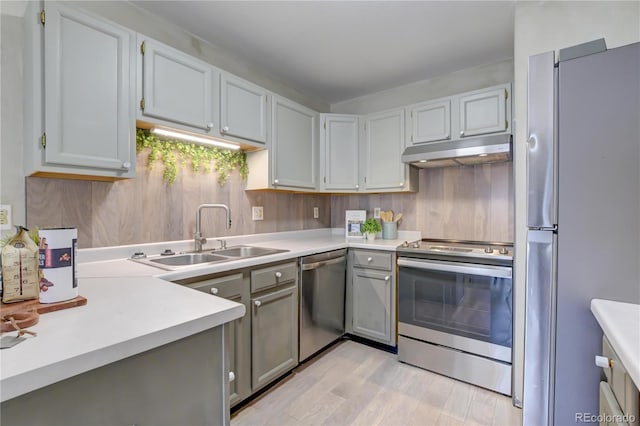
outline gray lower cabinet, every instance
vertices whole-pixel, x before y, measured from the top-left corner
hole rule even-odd
[[[226,386],[228,370],[224,364],[223,326],[214,328],[92,370],[3,402],[0,406],[3,425],[182,425],[230,425]]]
[[[251,271],[251,284],[252,290],[250,310],[251,314],[252,346],[251,355],[252,363],[252,390],[254,391],[264,386],[295,367],[298,363],[298,298],[297,263],[291,262]]]
[[[396,292],[395,253],[366,250],[350,250],[349,257],[348,278],[346,300],[346,322],[345,326],[348,333],[362,337],[392,346],[396,346]]]
[[[225,345],[229,368],[234,379],[230,381],[230,405],[234,406],[251,394],[251,334],[250,317],[246,315],[225,325]],[[201,281],[187,285],[195,289],[245,305],[248,313],[249,309],[249,287],[242,272]]]

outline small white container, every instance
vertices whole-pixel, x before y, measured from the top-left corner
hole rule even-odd
[[[40,243],[39,266],[45,276],[41,280],[39,299],[40,303],[54,303],[69,300],[78,296],[76,265],[77,233],[77,228],[46,228],[39,230]]]

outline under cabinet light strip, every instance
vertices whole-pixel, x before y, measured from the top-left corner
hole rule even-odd
[[[151,132],[158,135],[179,139],[195,143],[214,146],[225,148],[233,150],[238,150],[241,148],[239,146],[224,142],[215,140],[209,138],[201,137],[181,132],[168,130],[160,128],[152,128]]]

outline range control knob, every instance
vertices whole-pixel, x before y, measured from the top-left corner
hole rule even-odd
[[[509,252],[508,248],[506,247],[504,247],[500,249],[499,253],[503,255],[507,255]]]
[[[420,244],[419,242],[415,242],[412,244],[412,248],[420,248]]]
[[[402,244],[402,247],[407,248],[409,247],[409,245],[408,241],[404,241]]]
[[[485,253],[493,253],[493,249],[490,247],[486,247],[484,250]]]

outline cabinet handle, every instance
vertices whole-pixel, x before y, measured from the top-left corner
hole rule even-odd
[[[211,123],[208,123],[206,127],[209,129],[212,129],[214,127],[214,123],[210,122]]]
[[[229,127],[228,126],[224,126],[222,129],[222,131],[226,133],[227,132],[229,131]]]
[[[446,134],[445,137],[446,139],[450,139],[451,138],[450,134]]]
[[[358,189],[359,189],[359,185],[355,185],[355,188]]]
[[[390,275],[388,275],[384,277],[385,281],[389,282],[390,278],[391,278]]]
[[[404,186],[404,182],[400,182],[400,185],[398,186],[402,186],[400,187]]]
[[[214,287],[213,286],[210,290],[211,294],[215,295],[218,294],[218,289]]]
[[[369,263],[373,261],[373,258],[372,257],[368,257],[367,259],[367,263],[368,261]]]
[[[464,136],[464,131],[460,131],[460,136]]]
[[[122,165],[122,169],[129,170],[131,167],[131,163],[129,162],[123,162]]]
[[[232,371],[230,371],[229,374],[229,382],[231,382],[235,381],[235,373]]]
[[[274,179],[274,185],[277,185],[279,183],[278,179]]]
[[[254,304],[256,307],[260,307],[261,306],[261,302],[260,300],[256,300],[255,299]]]
[[[282,277],[282,273],[278,271],[279,272],[275,272],[275,276],[276,278],[280,278]]]

